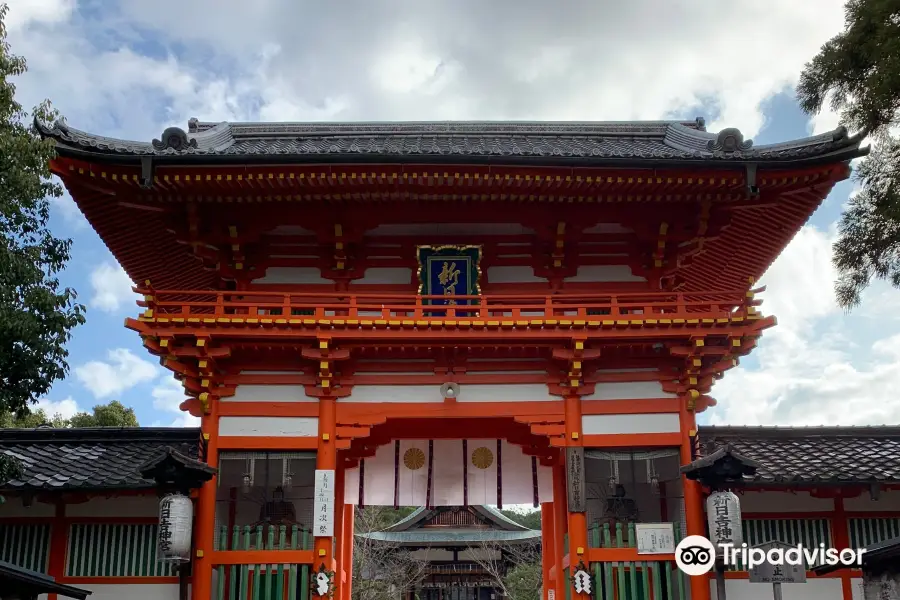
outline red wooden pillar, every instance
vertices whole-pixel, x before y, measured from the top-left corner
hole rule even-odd
[[[351,600],[352,591],[353,569],[353,562],[355,519],[355,505],[351,504],[343,504],[343,528],[342,532],[344,539],[341,559],[346,576],[346,579],[343,590],[343,600]]]
[[[65,575],[65,565],[67,552],[68,538],[68,525],[65,520],[65,504],[59,500],[55,505],[55,516],[52,523],[51,535],[49,553],[48,569],[47,574],[57,580],[62,579]],[[57,600],[57,594],[53,593],[48,594],[48,600]]]
[[[835,548],[839,550],[850,548],[850,542],[849,527],[844,504],[844,500],[841,496],[834,499],[834,513],[831,525],[832,527],[832,537]],[[852,600],[852,583],[849,569],[845,569],[840,572],[843,600]]]
[[[345,541],[343,533],[344,519],[344,469],[339,464],[335,472],[335,480],[334,487],[335,491],[334,506],[334,536],[335,540],[334,549],[334,554],[340,569],[344,569],[343,556],[343,548]],[[335,577],[335,584],[334,597],[340,600],[343,596],[343,592],[344,580],[346,576],[344,570],[337,570]]]
[[[568,527],[567,514],[567,492],[565,474],[564,457],[561,451],[559,463],[553,467],[553,507],[554,567],[556,575],[554,580],[555,600],[565,600],[565,587],[567,583],[563,569],[563,559],[567,551],[565,544],[565,535]]]
[[[587,554],[588,546],[586,514],[582,512],[573,512],[567,509],[569,543],[568,552],[569,556],[570,574],[582,560],[587,565]],[[567,447],[579,447],[583,445],[581,399],[577,396],[570,396],[565,398],[565,413],[566,443]],[[571,594],[572,600],[584,599],[589,598],[585,595],[577,593],[572,585]],[[563,483],[565,486],[565,470],[563,476]]]
[[[335,397],[321,397],[319,401],[318,443],[317,450],[316,469],[321,470],[331,470],[336,472],[336,461],[335,438],[336,433],[335,418]],[[334,536],[315,536],[314,547],[314,561],[313,569],[317,570],[319,565],[323,563],[327,569],[335,572],[335,579],[339,578],[341,565],[335,560],[334,551]],[[337,497],[334,504],[337,506]]]
[[[556,560],[554,526],[554,502],[546,502],[541,504],[541,533],[542,555],[542,577],[543,581],[542,592],[542,600],[549,600],[550,596],[549,591],[555,588],[551,580],[551,570],[555,564]]]
[[[695,481],[689,480],[682,475],[685,516],[687,535],[694,535],[705,536],[706,532],[703,503],[703,496],[701,486]],[[680,414],[680,425],[682,436],[680,451],[682,465],[692,462],[691,446],[693,439],[691,434],[696,432],[696,425],[695,414],[687,409],[686,400],[681,397]],[[690,577],[691,595],[691,600],[710,600],[711,594],[710,590],[709,577]]]
[[[195,547],[192,582],[192,600],[209,600],[212,596],[212,556],[214,535],[217,477],[214,476],[200,488],[197,498],[194,541]],[[205,414],[201,419],[201,430],[206,443],[206,461],[209,466],[218,468],[218,399],[211,399],[209,405],[209,414]]]

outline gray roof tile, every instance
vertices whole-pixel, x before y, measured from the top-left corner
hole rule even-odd
[[[851,427],[724,427],[699,427],[700,453],[706,454],[728,443],[738,453],[761,464],[755,476],[746,478],[748,483],[770,484],[836,484],[890,482],[900,482],[900,426]]]
[[[812,137],[776,144],[755,146],[736,129],[727,129],[715,134],[706,131],[702,119],[691,122],[664,121],[634,122],[425,122],[389,123],[203,123],[192,118],[187,131],[176,127],[167,128],[159,139],[150,142],[117,139],[88,133],[71,127],[62,121],[52,124],[35,122],[42,134],[57,140],[61,153],[69,150],[112,156],[152,156],[169,159],[193,157],[226,158],[281,156],[299,160],[377,160],[410,158],[427,159],[543,159],[587,161],[613,159],[644,161],[791,161],[827,156],[837,153],[860,154],[861,136],[849,136],[844,128]]]
[[[169,447],[191,458],[198,458],[201,436],[197,428],[100,428],[66,429],[39,428],[35,429],[0,429],[0,452],[18,458],[25,470],[23,477],[4,483],[0,488],[19,490],[65,490],[134,489],[151,487],[155,484],[142,478],[138,469],[151,459],[161,454]]]

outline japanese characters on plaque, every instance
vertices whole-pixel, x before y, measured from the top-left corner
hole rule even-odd
[[[707,510],[710,541],[718,548],[724,545],[740,546],[743,541],[741,519],[740,502],[738,496],[732,492],[714,492],[707,498]]]
[[[568,510],[571,512],[586,512],[585,489],[584,452],[584,447],[567,447],[566,454],[567,492]]]
[[[313,535],[317,537],[328,537],[333,536],[334,524],[335,478],[335,470],[315,470],[315,478],[314,491]]]
[[[676,545],[675,543],[674,528],[673,523],[636,523],[635,528],[637,543],[637,550],[638,554],[674,554]]]

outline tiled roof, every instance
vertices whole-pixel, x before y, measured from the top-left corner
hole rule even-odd
[[[139,469],[150,460],[162,454],[170,447],[190,458],[198,458],[201,436],[198,428],[99,428],[65,429],[40,428],[36,429],[0,429],[0,453],[17,458],[24,468],[23,476],[0,485],[3,490],[53,490],[57,491],[135,489],[151,487],[156,484],[141,477]]]
[[[746,483],[793,484],[836,484],[894,482],[900,481],[900,426],[846,427],[746,427],[708,426],[699,428],[700,455],[711,453],[716,448],[729,444],[740,455],[759,463],[756,475],[746,478]]]
[[[470,529],[431,528],[400,532],[386,531],[375,532],[363,535],[374,540],[410,545],[464,545],[485,542],[519,542],[536,541],[540,539],[541,531],[537,530],[511,531],[488,529]]]
[[[100,136],[69,127],[64,121],[51,124],[35,122],[44,136],[56,139],[60,153],[103,155],[112,158],[151,156],[162,162],[216,162],[284,159],[293,162],[381,162],[414,159],[420,162],[539,162],[589,165],[605,161],[654,162],[790,162],[824,158],[831,160],[849,159],[859,155],[862,136],[849,136],[844,128],[808,138],[776,144],[755,146],[736,129],[726,129],[716,134],[706,132],[702,118],[689,122],[670,121],[604,122],[443,122],[329,123],[205,123],[192,119],[187,130],[170,126],[154,141],[135,141]]]

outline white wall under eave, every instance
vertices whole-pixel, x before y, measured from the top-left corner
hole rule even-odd
[[[583,265],[578,267],[575,275],[564,279],[565,282],[572,283],[607,282],[647,282],[646,278],[634,275],[628,265]]]
[[[318,433],[318,418],[314,417],[238,417],[224,416],[219,418],[219,436],[280,437],[316,437]]]
[[[503,283],[546,283],[548,280],[544,277],[535,276],[533,267],[527,266],[495,266],[487,269],[487,281],[492,284]]]
[[[741,495],[741,507],[742,513],[793,512],[801,513],[797,517],[802,517],[804,512],[828,512],[834,510],[834,500],[830,498],[819,498],[810,496],[809,492],[771,491],[760,492],[754,491],[747,491]]]
[[[805,584],[782,584],[782,600],[842,600],[843,596],[841,580],[837,578],[818,578],[809,577]],[[727,579],[726,584],[726,593],[728,600],[758,600],[772,597],[773,592],[771,584],[751,583],[746,579]],[[716,598],[715,583],[714,579],[710,579],[711,597]]]
[[[350,397],[340,398],[337,402],[379,403],[383,402],[404,403],[440,403],[445,401],[440,392],[440,385],[355,385]],[[546,384],[461,384],[457,402],[516,402],[555,401],[560,399],[551,395]]]
[[[651,413],[647,414],[583,415],[582,420],[582,430],[584,435],[635,434],[676,433],[680,431],[679,415],[675,413]]]
[[[893,491],[881,490],[879,495],[878,500],[873,500],[868,492],[865,492],[859,496],[852,498],[846,498],[844,501],[844,507],[846,511],[864,511],[868,512],[887,511],[900,511],[900,491]]]
[[[437,548],[429,548],[416,550],[410,553],[411,558],[424,561],[452,561],[456,559],[453,552],[445,549]]]
[[[321,269],[314,267],[268,267],[264,276],[253,280],[254,284],[333,284],[332,280],[326,279],[321,276]]]
[[[409,285],[413,277],[413,272],[411,268],[393,267],[372,267],[365,270],[362,278],[353,281],[354,285],[359,284],[401,285]]]
[[[221,398],[220,402],[315,402],[318,400],[306,395],[304,386],[296,385],[271,385],[254,384],[250,385],[238,385],[233,396]]]
[[[130,600],[178,600],[179,594],[179,584],[72,584],[78,588],[91,591],[90,600],[121,600],[126,597]]]
[[[155,495],[147,495],[145,496],[116,496],[108,498],[98,497],[92,497],[87,502],[75,504],[69,504],[65,506],[66,516],[75,517],[158,517],[159,501]]]
[[[55,514],[55,507],[51,504],[43,503],[35,501],[29,506],[25,506],[22,502],[21,498],[13,496],[5,495],[7,501],[0,505],[0,517],[13,517],[40,518],[53,517]]]
[[[676,397],[675,393],[663,392],[662,383],[658,381],[635,381],[633,382],[622,382],[596,383],[593,393],[582,397],[583,400],[617,400],[650,399]]]

